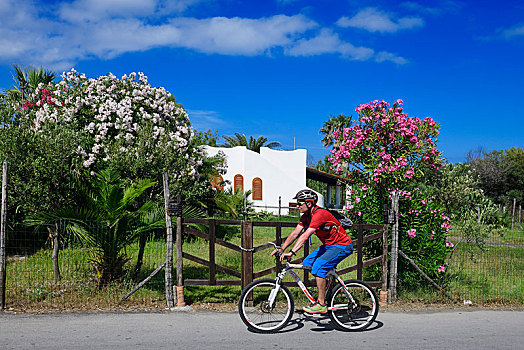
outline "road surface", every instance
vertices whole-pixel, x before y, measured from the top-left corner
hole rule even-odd
[[[374,325],[366,331],[355,333],[343,332],[333,329],[327,316],[311,315],[296,312],[291,323],[279,334],[258,334],[248,331],[236,313],[224,313],[205,311],[187,312],[131,313],[78,313],[37,315],[0,313],[0,349],[165,349],[276,349],[476,349],[524,349],[524,311],[502,311],[460,309],[454,310],[403,312],[386,310],[380,313]]]

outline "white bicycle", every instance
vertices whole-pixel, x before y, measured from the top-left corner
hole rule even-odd
[[[284,268],[277,275],[275,279],[261,279],[254,281],[244,288],[240,296],[238,309],[241,318],[250,330],[265,333],[271,333],[282,329],[292,318],[294,311],[294,300],[290,291],[282,282],[286,274],[290,274],[295,280],[308,299],[313,303],[315,300],[307,288],[293,269],[309,269],[302,265],[292,264],[286,259]],[[343,281],[333,268],[328,274],[328,284],[326,290],[326,299],[328,307],[328,314],[332,322],[338,329],[346,331],[357,331],[366,329],[373,323],[379,312],[379,306],[376,294],[370,286],[361,280],[351,280]],[[276,258],[280,259],[280,247],[270,241],[277,251]]]

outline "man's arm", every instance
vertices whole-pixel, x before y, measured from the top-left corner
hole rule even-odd
[[[292,257],[307,241],[309,238],[316,230],[315,228],[308,228],[298,239],[293,247],[290,252],[283,253],[281,256],[281,260]],[[287,243],[287,238],[286,241]]]
[[[286,239],[284,243],[282,245],[282,252],[286,250],[285,249],[293,243],[299,235],[303,228],[303,226],[299,225],[297,225]],[[273,255],[276,253],[276,250],[275,250],[270,254]]]

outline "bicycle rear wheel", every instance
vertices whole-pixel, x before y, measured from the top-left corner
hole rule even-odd
[[[365,329],[373,323],[378,314],[379,308],[378,300],[376,295],[372,288],[364,282],[356,280],[345,281],[346,288],[356,303],[353,304],[343,288],[345,287],[340,284],[334,288],[328,301],[329,313],[329,317],[337,328],[346,331],[356,331]]]
[[[269,279],[261,279],[250,283],[242,292],[239,301],[238,307],[240,316],[243,322],[252,330],[265,333],[271,333],[279,330],[287,324],[293,315],[294,309],[294,301],[290,292],[285,286],[280,285],[277,293],[274,299],[274,303],[270,305],[269,300],[270,294],[277,286],[275,280]]]

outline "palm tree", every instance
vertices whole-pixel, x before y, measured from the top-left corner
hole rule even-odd
[[[246,146],[250,150],[260,153],[260,147],[267,147],[272,149],[276,148],[281,147],[280,143],[275,141],[269,142],[267,138],[260,136],[256,139],[250,135],[249,142],[244,134],[236,133],[235,132],[235,136],[223,136],[226,142],[221,146],[229,148],[239,146]]]
[[[4,94],[7,100],[16,103],[20,106],[25,102],[31,99],[33,93],[41,83],[45,85],[51,83],[56,78],[57,74],[42,67],[37,69],[29,67],[24,70],[19,65],[13,65],[14,71],[12,74],[15,85],[10,89],[5,89]]]
[[[318,132],[325,135],[321,141],[325,147],[331,147],[334,143],[334,131],[343,131],[343,129],[349,127],[352,123],[352,116],[345,116],[341,114],[336,117],[331,117],[328,121],[324,122],[323,128]]]
[[[165,226],[163,215],[156,214],[152,201],[147,201],[141,205],[137,205],[137,200],[145,190],[153,186],[155,182],[146,179],[137,181],[127,186],[118,173],[107,170],[103,170],[96,174],[93,183],[93,190],[88,189],[85,185],[79,184],[82,199],[78,208],[59,209],[49,213],[41,214],[26,222],[31,225],[41,225],[61,221],[66,221],[66,232],[86,246],[92,248],[92,254],[91,261],[98,277],[98,288],[102,288],[124,276],[125,266],[129,260],[125,253],[125,248],[137,238],[147,232]]]

